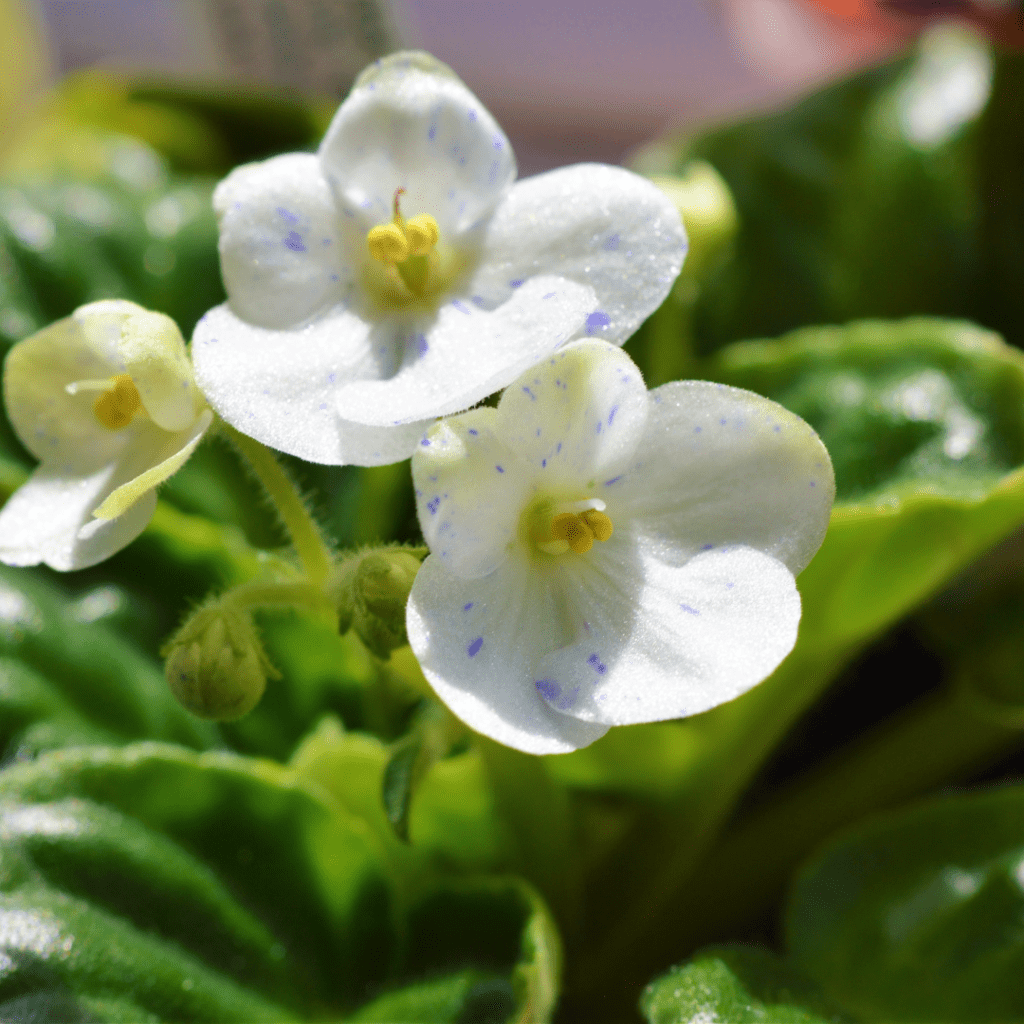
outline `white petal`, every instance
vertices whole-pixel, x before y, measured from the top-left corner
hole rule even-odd
[[[103,428],[92,411],[97,392],[85,391],[72,395],[66,392],[67,385],[80,380],[104,380],[123,370],[116,358],[121,326],[128,314],[122,305],[141,312],[134,304],[122,303],[110,314],[85,319],[91,328],[89,338],[83,330],[81,312],[115,303],[96,303],[48,326],[10,348],[4,366],[4,396],[8,416],[20,440],[31,453],[55,471],[85,477],[112,461],[125,443],[120,433]]]
[[[231,308],[245,321],[267,327],[299,326],[310,317],[342,299],[353,277],[331,190],[320,172],[319,162],[313,154],[287,154],[237,168],[215,189],[214,205],[219,218],[221,269]]]
[[[324,174],[333,185],[340,210],[359,219],[366,230],[378,223],[391,221],[394,192],[400,187],[406,190],[401,202],[404,215],[431,214],[437,221],[443,235],[459,235],[487,215],[515,177],[516,168],[511,146],[495,120],[451,70],[425,53],[395,53],[375,63],[361,75],[338,111],[319,149]]]
[[[478,269],[467,288],[470,294],[479,296],[490,307],[500,302],[521,282],[535,275],[555,273],[594,287],[596,301],[585,326],[585,334],[621,345],[664,300],[680,270],[688,245],[678,210],[668,197],[648,180],[623,169],[602,165],[575,165],[516,182],[498,206],[487,227]]]
[[[678,564],[695,552],[727,544],[746,544],[779,558],[795,575],[804,568],[823,541],[835,492],[834,477],[827,450],[811,427],[783,407],[751,392],[709,382],[689,381],[669,383],[650,393],[651,408],[646,431],[628,470],[599,490],[597,496],[607,501],[613,520],[619,507],[644,533],[664,546],[663,558]]]
[[[468,581],[452,576],[433,554],[425,560],[413,585],[407,611],[407,627],[410,644],[427,678],[442,701],[471,728],[508,746],[534,754],[564,753],[590,744],[607,731],[607,726],[584,722],[550,709],[537,693],[533,668],[538,656],[558,643],[557,618],[542,576],[514,558],[485,578]]]
[[[85,568],[102,561],[127,545],[141,533],[151,518],[156,504],[155,491],[149,490],[123,515],[113,520],[93,519],[93,511],[123,479],[117,464],[109,464],[87,476],[67,476],[46,465],[39,467],[26,483],[16,491],[0,511],[0,560],[9,565],[28,566],[42,562],[59,571]]]
[[[648,411],[647,393],[639,370],[623,351],[607,343],[582,341],[567,346],[516,380],[504,393],[498,405],[497,433],[518,457],[541,473],[540,486],[587,488],[616,472],[622,461],[632,456],[643,433]]]
[[[119,474],[124,475],[135,470],[135,475],[112,491],[94,511],[94,516],[104,519],[111,519],[124,515],[146,493],[153,490],[181,468],[194,451],[212,422],[213,412],[205,408],[188,430],[172,433],[164,431],[151,424],[145,426],[146,437],[139,437],[140,451],[132,461],[123,460]]]
[[[582,639],[547,656],[537,667],[538,690],[553,707],[568,716],[603,725],[622,725],[692,716],[732,699],[766,678],[794,647],[800,615],[800,601],[792,574],[781,562],[756,550],[740,547],[703,553],[678,568],[661,563],[654,546],[641,543],[627,558],[620,557],[628,546],[619,544],[618,559],[607,544],[592,559],[580,559],[567,599],[588,624]]]
[[[432,553],[450,573],[463,578],[476,578],[490,573],[506,559],[509,547],[516,542],[520,513],[529,492],[529,480],[524,480],[520,465],[493,431],[497,415],[494,409],[483,408],[435,424],[422,439],[411,460],[420,527]]]
[[[193,339],[192,356],[198,383],[212,406],[228,423],[264,444],[312,462],[331,464],[383,465],[410,457],[427,424],[416,423],[401,427],[369,427],[340,421],[336,411],[336,393],[346,379],[393,373],[394,342],[385,324],[377,331],[351,311],[337,309],[299,331],[277,331],[247,324],[223,305],[208,312],[197,325]]]
[[[171,318],[161,313],[141,311],[124,318],[118,345],[118,353],[125,370],[131,377],[146,412],[157,425],[168,432],[187,429],[195,421],[198,411],[205,403],[195,388],[192,368],[179,328]]]
[[[459,412],[508,384],[515,377],[560,346],[577,331],[594,299],[591,289],[560,278],[543,277],[532,280],[499,309],[488,313],[458,299],[443,305],[429,323],[408,331],[404,361],[397,374],[389,379],[356,381],[341,388],[337,410],[344,419],[366,424],[391,425]]]

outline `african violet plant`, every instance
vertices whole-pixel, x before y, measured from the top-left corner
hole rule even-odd
[[[103,80],[69,82],[0,162],[0,329],[9,341],[0,469],[0,590],[0,965],[0,1008],[11,1019],[126,1020],[598,1021],[1024,1021],[1020,981],[1021,819],[1017,787],[907,803],[993,770],[1019,746],[1022,590],[1012,535],[1024,521],[1024,359],[988,330],[938,313],[1013,325],[1006,258],[993,275],[988,183],[1018,158],[993,141],[1019,110],[1018,65],[968,36],[931,36],[919,55],[839,85],[787,113],[652,150],[638,164],[653,177],[588,164],[518,181],[509,140],[453,73],[424,54],[396,54],[367,69],[332,119],[293,100],[204,95]],[[905,112],[926,93],[942,94],[948,76],[990,75],[973,113],[959,105],[923,145]],[[856,322],[798,330],[776,341],[739,342],[742,332],[807,325],[810,317]],[[939,288],[936,251],[957,266]],[[887,254],[899,284],[877,285]],[[210,271],[218,242],[225,297]]]

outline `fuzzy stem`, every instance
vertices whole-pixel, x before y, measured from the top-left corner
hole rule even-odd
[[[334,604],[320,587],[312,585],[307,581],[293,582],[268,582],[255,581],[239,585],[222,595],[221,603],[228,604],[241,611],[247,611],[259,608],[277,606],[300,607],[315,611],[320,610],[335,613]]]
[[[288,533],[307,577],[312,584],[319,585],[325,581],[333,564],[332,556],[318,525],[312,517],[293,483],[271,450],[223,422],[221,428],[247,462],[270,498]]]

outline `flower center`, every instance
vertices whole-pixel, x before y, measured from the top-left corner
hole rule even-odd
[[[427,293],[432,271],[437,271],[438,255],[436,248],[440,235],[438,224],[430,214],[420,213],[406,221],[400,210],[399,198],[406,190],[400,187],[395,193],[393,205],[394,213],[392,221],[372,228],[367,236],[367,244],[371,257],[396,271],[402,282],[415,297],[422,297]]]
[[[72,383],[66,386],[66,391],[72,395],[86,391],[96,391],[100,392],[93,405],[94,415],[100,424],[110,430],[120,430],[128,426],[142,408],[140,395],[130,375],[120,374],[106,380],[85,380]]]
[[[527,513],[527,530],[531,543],[537,551],[550,555],[560,555],[570,551],[583,555],[592,548],[595,540],[605,542],[613,535],[613,522],[605,511],[605,503],[597,499],[584,499],[579,501],[559,502],[543,501],[531,507]]]

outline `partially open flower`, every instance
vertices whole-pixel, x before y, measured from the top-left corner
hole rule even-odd
[[[428,431],[412,459],[419,519],[431,552],[414,580],[407,613],[407,636],[428,680],[448,707],[473,728],[507,745],[534,753],[562,753],[591,743],[612,726],[680,717],[702,712],[742,693],[769,675],[795,644],[801,606],[793,577],[808,563],[824,537],[835,490],[830,459],[819,438],[804,421],[771,401],[740,389],[699,381],[669,383],[648,394],[636,367],[622,351],[603,343],[583,341],[567,346],[508,387],[496,409],[482,408],[438,423]]]
[[[42,463],[0,511],[0,560],[9,565],[46,564],[61,571],[95,565],[128,544],[144,529],[155,509],[155,488],[184,464],[214,418],[196,386],[182,336],[172,319],[123,300],[105,300],[87,305],[12,347],[4,364],[4,397],[9,418],[21,442]]]
[[[621,344],[662,301],[679,271],[686,249],[685,234],[673,203],[648,181],[620,168],[597,165],[569,167],[515,183],[516,166],[509,142],[491,116],[448,68],[423,53],[398,53],[367,68],[337,113],[317,154],[288,154],[236,169],[216,190],[214,201],[220,222],[220,253],[228,303],[209,312],[196,328],[193,345],[197,376],[210,401],[227,422],[265,444],[315,462],[374,465],[409,457],[428,419],[462,410],[500,388],[567,340],[586,334]]]

